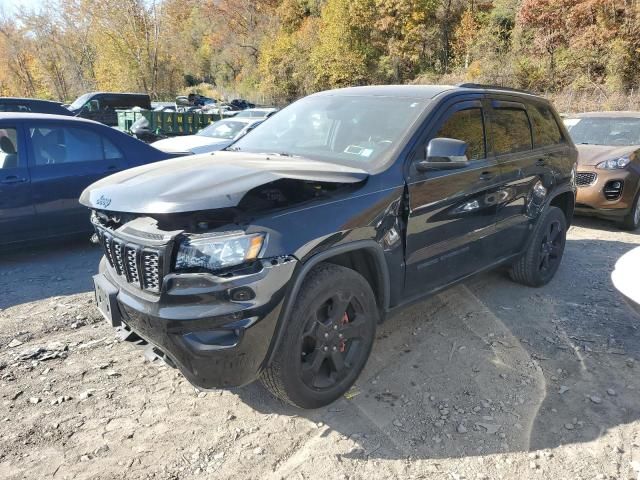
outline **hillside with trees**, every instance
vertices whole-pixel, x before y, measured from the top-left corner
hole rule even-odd
[[[632,0],[232,0],[48,0],[38,9],[4,13],[0,19],[0,56],[6,68],[0,70],[0,94],[69,100],[89,90],[145,91],[157,99],[169,99],[176,94],[194,90],[216,95],[241,95],[258,101],[282,104],[320,89],[378,83],[454,83],[466,81],[517,87],[568,99],[578,108],[578,97],[619,108],[637,101],[640,84],[640,2]]]

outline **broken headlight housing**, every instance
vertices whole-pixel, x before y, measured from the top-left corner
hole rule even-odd
[[[242,232],[223,233],[190,237],[186,238],[180,243],[175,263],[175,271],[196,271],[200,270],[215,271],[242,264],[256,259],[262,250],[266,236],[260,233],[247,235]]]

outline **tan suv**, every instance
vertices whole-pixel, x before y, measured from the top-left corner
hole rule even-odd
[[[565,118],[565,123],[578,149],[578,169],[576,177],[577,190],[576,214],[591,215],[617,221],[624,229],[635,230],[640,226],[640,204],[639,199],[640,177],[640,112],[595,112],[581,114]]]

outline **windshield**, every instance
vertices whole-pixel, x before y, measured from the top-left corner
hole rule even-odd
[[[73,110],[77,110],[84,106],[87,101],[91,98],[92,94],[90,93],[86,93],[77,98],[74,102],[69,105],[69,109]]]
[[[628,117],[591,117],[587,118],[576,118],[568,119],[565,123],[575,144],[586,144],[616,146],[625,146],[640,145],[640,118]]]
[[[354,166],[370,171],[385,163],[388,155],[400,142],[402,138],[424,109],[425,101],[399,97],[361,96],[340,96],[324,95],[303,98],[273,116],[259,128],[252,131],[233,145],[230,149],[258,153],[272,153],[310,158]]]
[[[215,138],[232,139],[236,137],[247,124],[247,123],[230,120],[221,120],[213,123],[197,133],[197,135]]]
[[[237,115],[236,113],[235,117],[240,118],[250,118],[255,116],[259,116],[263,115],[261,113],[247,110],[243,111],[240,111]]]

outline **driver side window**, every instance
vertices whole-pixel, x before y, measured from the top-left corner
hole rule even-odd
[[[460,140],[466,142],[468,146],[467,151],[467,156],[470,161],[482,159],[486,158],[485,131],[482,108],[471,108],[463,110],[457,111],[450,116],[445,122],[433,138],[450,138]]]

